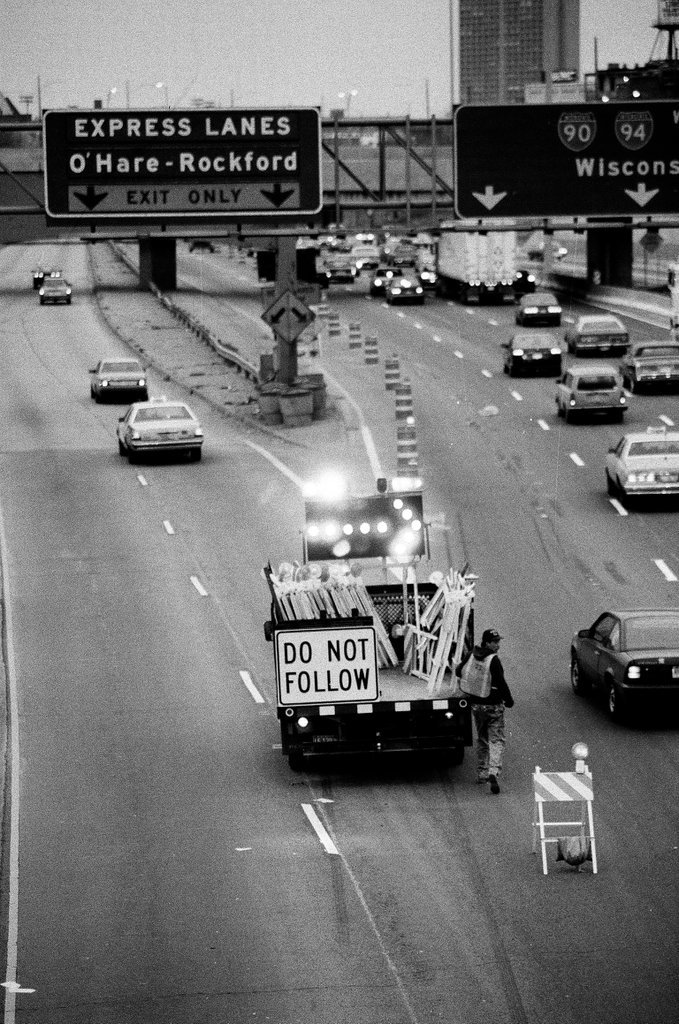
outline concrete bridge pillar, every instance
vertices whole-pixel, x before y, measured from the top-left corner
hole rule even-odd
[[[590,285],[607,285],[623,287],[632,287],[632,265],[633,261],[632,246],[632,228],[606,228],[587,231],[587,280]]]
[[[176,238],[139,238],[139,261],[140,281],[145,287],[150,281],[163,291],[175,290],[177,278],[176,269]]]

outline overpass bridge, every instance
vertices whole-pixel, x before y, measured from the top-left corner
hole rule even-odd
[[[115,238],[139,239],[151,267],[170,269],[174,266],[176,238],[202,236],[247,238],[256,249],[258,239],[315,234],[332,224],[355,230],[393,226],[433,231],[541,230],[548,233],[558,230],[573,230],[587,234],[587,274],[602,284],[624,286],[632,285],[632,231],[641,228],[652,236],[662,227],[679,226],[679,217],[649,216],[642,211],[631,217],[531,217],[504,219],[490,216],[461,220],[455,216],[454,121],[433,117],[425,119],[405,118],[323,118],[321,134],[322,210],[312,218],[283,218],[274,225],[252,216],[242,220],[217,216],[213,222],[124,225],[98,224],[94,212],[91,223],[63,226],[45,223],[44,178],[45,173],[42,140],[42,122],[16,118],[0,118],[0,241],[24,241],[31,238],[72,237],[93,241]]]

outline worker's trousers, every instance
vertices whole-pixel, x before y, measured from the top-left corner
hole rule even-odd
[[[477,764],[479,777],[486,778],[492,774],[497,776],[501,771],[505,744],[505,726],[504,713],[505,709],[503,704],[483,705],[477,704],[472,706],[472,711],[476,727],[477,737]]]

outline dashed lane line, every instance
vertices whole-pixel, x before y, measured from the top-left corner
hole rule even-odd
[[[667,426],[672,427],[675,425],[674,421],[668,416],[663,414],[657,418]]]
[[[192,584],[201,597],[205,597],[208,596],[208,591],[204,587],[200,581],[196,576],[191,576],[190,580]]]
[[[668,582],[675,582],[679,581],[679,577],[670,569],[664,560],[660,559],[654,559],[655,564]]]
[[[464,353],[459,350],[454,350],[454,355],[459,359],[464,359]]]
[[[251,678],[250,673],[244,670],[240,670],[239,674],[244,684],[257,704],[265,704],[265,699],[254,684]]]
[[[140,474],[138,474],[137,479],[139,483],[142,487],[146,487],[148,486],[148,482],[144,475]]]
[[[481,370],[483,376],[490,379],[493,375],[490,371],[486,369],[482,369],[482,372]]]
[[[577,453],[571,452],[569,456],[575,465],[579,467],[584,467],[585,463]]]
[[[538,419],[537,422],[540,427],[543,431],[548,431],[551,429],[548,423],[543,419]]]
[[[519,402],[523,401],[523,396],[518,392],[514,390],[511,390],[511,395],[515,400]]]
[[[175,534],[175,531],[168,519],[163,521],[163,526],[167,534],[171,536]]]
[[[629,514],[627,509],[622,504],[618,499],[614,498],[609,499],[611,505],[615,508],[619,515],[625,517]]]
[[[318,816],[316,811],[311,804],[306,803],[302,803],[302,809],[322,845],[328,854],[339,855],[339,851],[330,836],[325,827]]]

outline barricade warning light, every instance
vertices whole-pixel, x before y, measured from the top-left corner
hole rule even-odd
[[[307,561],[380,557],[416,557],[424,555],[426,541],[423,517],[422,493],[391,493],[348,498],[332,504],[318,501],[306,501],[305,506],[305,522],[304,535]]]

